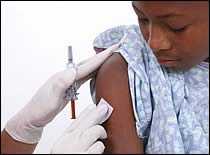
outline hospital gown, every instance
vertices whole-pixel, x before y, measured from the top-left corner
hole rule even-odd
[[[209,64],[204,62],[186,71],[174,71],[164,67],[159,64],[155,56],[143,38],[141,31],[137,25],[124,25],[109,29],[98,35],[94,41],[93,46],[99,48],[106,48],[118,42],[126,33],[127,36],[125,41],[120,48],[119,52],[124,57],[128,64],[128,71],[129,83],[135,119],[138,136],[143,139],[145,146],[145,153],[193,153],[209,153],[209,74]],[[94,93],[92,86],[91,92]]]

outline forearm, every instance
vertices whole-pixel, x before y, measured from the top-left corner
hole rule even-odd
[[[1,154],[32,154],[35,149],[35,148],[37,144],[28,144],[20,142],[15,140],[4,130],[1,133]]]

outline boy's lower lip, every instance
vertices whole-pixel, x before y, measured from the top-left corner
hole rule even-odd
[[[158,60],[159,63],[163,65],[170,66],[174,66],[176,64],[177,60]]]

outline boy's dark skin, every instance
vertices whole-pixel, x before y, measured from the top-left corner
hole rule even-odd
[[[132,3],[137,15],[142,32],[145,39],[153,50],[160,63],[168,67],[180,70],[187,70],[205,60],[208,61],[209,53],[209,47],[208,2],[150,2],[142,1],[140,2],[136,1]],[[102,97],[110,103],[114,108],[112,115],[108,121],[104,124],[108,134],[108,138],[105,142],[106,149],[104,153],[144,153],[143,144],[142,139],[139,139],[136,133],[135,124],[131,99],[129,89],[127,70],[127,63],[119,54],[115,54],[107,60],[100,69],[97,75],[96,84],[96,95],[97,101]],[[169,13],[175,13],[180,15],[174,16],[168,16]],[[157,18],[157,16],[166,16],[163,18]],[[103,50],[95,48],[98,51]],[[162,59],[167,60],[165,63]],[[143,16],[140,12],[144,12]],[[177,60],[175,61],[168,61],[170,60]]]
[[[143,1],[139,2],[132,2],[135,7],[137,15],[140,19],[139,20],[144,37],[148,42],[150,46],[154,51],[155,55],[160,59],[175,60],[177,61],[167,61],[159,60],[167,67],[172,67],[175,69],[188,69],[206,59],[207,60],[209,56],[209,43],[208,5],[208,1],[204,2],[152,2]],[[108,139],[105,143],[106,147],[106,153],[144,153],[142,140],[138,138],[136,132],[132,106],[129,89],[127,71],[127,64],[123,58],[118,54],[114,54],[101,68],[98,73],[96,81],[96,95],[98,100],[102,97],[109,101],[114,108],[111,118],[105,123],[105,127],[108,133]],[[3,130],[1,137],[1,153],[32,153],[37,145],[25,144],[14,140]],[[165,15],[169,13],[179,13],[181,16],[171,17],[162,19],[155,17],[158,15]],[[146,15],[141,17],[137,9],[144,13]],[[184,30],[180,32],[174,29]]]

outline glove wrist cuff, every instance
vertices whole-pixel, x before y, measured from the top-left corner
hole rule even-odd
[[[28,121],[23,119],[25,118],[18,117],[16,116],[14,117],[8,121],[5,127],[6,132],[15,140],[25,143],[29,144],[33,144],[38,143],[41,137],[43,131],[43,127],[36,127],[26,122]]]

